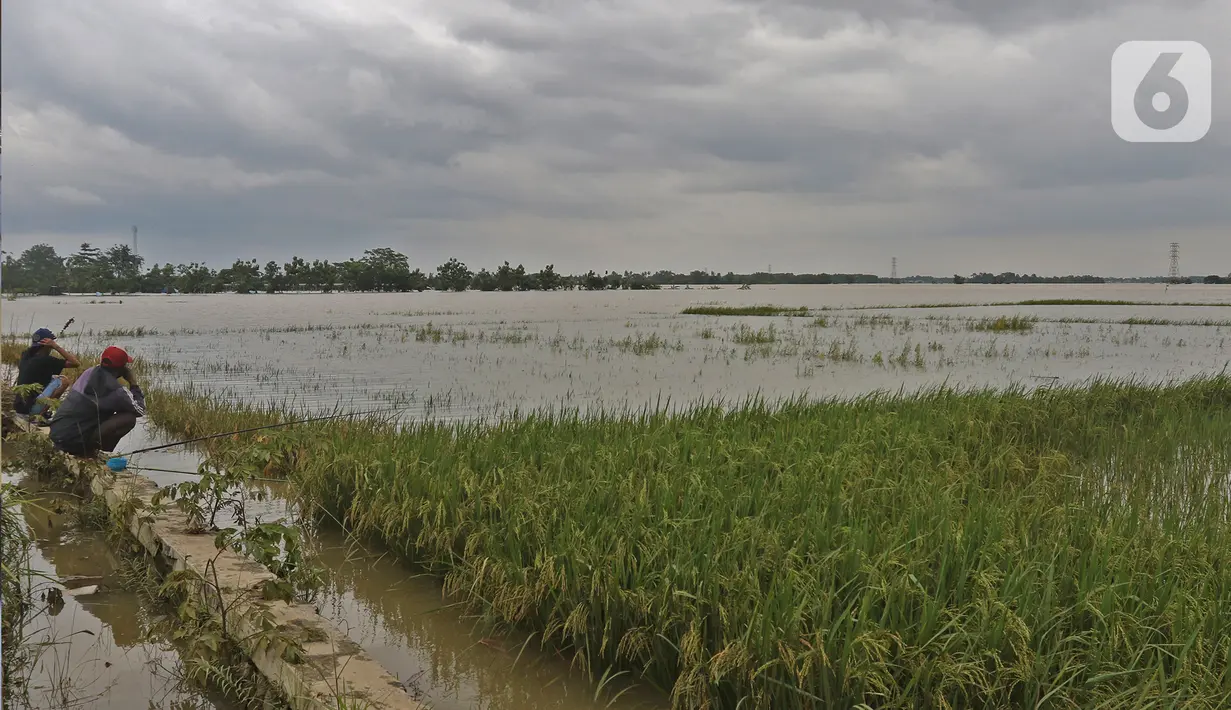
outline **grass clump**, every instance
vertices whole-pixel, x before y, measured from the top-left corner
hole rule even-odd
[[[684,347],[682,340],[673,343],[655,333],[644,335],[639,332],[634,336],[627,336],[622,339],[610,339],[609,344],[622,352],[630,352],[639,356],[650,355],[668,351],[682,351]]]
[[[1017,315],[1013,316],[1001,316],[993,318],[984,318],[969,323],[968,329],[974,331],[999,332],[1027,332],[1032,331],[1037,321],[1034,317]]]
[[[446,576],[446,588],[499,622],[534,630],[590,670],[625,669],[669,690],[676,708],[942,708],[1226,707],[1231,695],[1231,486],[1231,377],[1220,376],[1167,384],[1108,381],[1038,389],[960,391],[944,388],[908,396],[871,395],[852,400],[701,406],[682,414],[659,410],[582,416],[575,412],[526,414],[497,424],[418,422],[400,430],[384,423],[309,426],[270,436],[271,445],[305,452],[290,475],[302,502]]]
[[[685,315],[731,316],[806,316],[810,313],[808,307],[790,307],[767,304],[762,305],[740,306],[710,305],[692,306],[684,309],[681,313]]]
[[[766,327],[758,329],[754,329],[745,324],[741,324],[735,331],[732,338],[735,343],[746,345],[756,345],[773,343],[778,340],[777,332],[772,324]]]

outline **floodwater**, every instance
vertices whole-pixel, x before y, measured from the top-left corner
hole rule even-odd
[[[656,405],[686,406],[699,400],[737,401],[756,394],[772,399],[797,395],[848,396],[875,390],[914,389],[944,383],[956,386],[1033,385],[1105,375],[1167,379],[1220,370],[1226,364],[1231,306],[1015,306],[952,308],[900,308],[936,303],[985,303],[1042,299],[1083,299],[1231,305],[1231,287],[1191,285],[947,285],[762,286],[616,292],[207,295],[30,298],[4,304],[5,332],[23,332],[76,319],[64,344],[94,351],[115,342],[135,353],[179,364],[169,378],[248,401],[281,403],[311,409],[381,409],[408,417],[489,417],[537,408],[620,409]],[[716,317],[680,315],[684,307],[709,303],[732,305],[771,304],[824,310],[824,328],[809,317]],[[984,332],[970,329],[975,319],[1026,314],[1040,319],[1029,332]],[[1131,319],[1171,322],[1150,324],[1125,322]]]
[[[35,596],[52,589],[62,590],[63,605],[40,602],[25,628],[31,646],[39,649],[34,662],[25,672],[29,692],[27,698],[6,698],[4,708],[62,710],[85,708],[204,710],[239,710],[219,695],[184,683],[181,662],[173,645],[148,632],[152,619],[162,618],[163,612],[133,591],[120,589],[115,553],[97,532],[80,530],[71,514],[72,504],[69,496],[31,488],[38,507],[27,507],[21,512],[35,542],[31,556]]]

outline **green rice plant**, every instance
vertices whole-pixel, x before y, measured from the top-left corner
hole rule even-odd
[[[413,327],[409,330],[414,333],[416,341],[421,342],[427,342],[440,343],[444,339],[445,331],[429,322],[429,323],[417,327]]]
[[[621,340],[611,339],[608,343],[622,352],[631,352],[637,355],[650,355],[665,351],[681,351],[684,347],[682,341],[671,343],[656,333],[645,335],[638,332],[633,336],[627,336]]]
[[[1001,316],[993,318],[983,318],[977,321],[971,321],[968,325],[968,329],[974,331],[1003,332],[1028,332],[1034,329],[1037,318],[1026,316],[1017,315],[1013,316]]]
[[[759,329],[754,329],[746,324],[740,324],[733,334],[732,339],[736,344],[751,345],[756,345],[773,343],[778,340],[777,332],[773,324]]]
[[[808,325],[809,327],[820,328],[824,328],[828,326],[828,319],[823,316],[818,316],[813,319]]]
[[[698,336],[703,339],[711,339],[715,338],[715,333],[714,329],[710,327],[707,327],[698,332]]]
[[[853,337],[844,342],[840,339],[834,339],[830,344],[826,356],[829,360],[837,362],[856,362],[862,360],[858,353],[856,342]]]
[[[1231,376],[1210,376],[1183,382],[1149,383],[1100,379],[1039,389],[967,390],[940,388],[910,395],[874,394],[850,400],[704,403],[682,413],[659,409],[610,413],[538,412],[492,424],[420,421],[398,428],[380,421],[314,426],[269,435],[269,445],[304,452],[289,475],[301,504],[444,575],[446,592],[494,621],[535,631],[593,673],[622,668],[670,690],[675,708],[956,707],[1035,708],[1226,707],[1231,694],[1231,560]]]
[[[685,315],[731,316],[806,316],[810,313],[808,307],[790,307],[768,304],[741,306],[709,305],[691,306],[684,309],[681,313]]]

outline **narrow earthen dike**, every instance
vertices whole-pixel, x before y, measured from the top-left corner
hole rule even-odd
[[[210,600],[216,614],[223,608],[227,635],[248,655],[256,668],[288,699],[294,710],[336,710],[340,707],[355,707],[373,710],[427,710],[427,706],[413,700],[396,678],[308,604],[264,600],[261,589],[265,583],[277,577],[258,563],[231,551],[216,549],[213,535],[184,533],[188,521],[180,511],[169,508],[155,517],[142,516],[129,501],[136,499],[148,506],[158,486],[145,477],[127,472],[113,473],[105,467],[65,456],[68,466],[79,475],[90,475],[93,494],[101,496],[112,511],[126,516],[129,531],[154,558],[162,572],[190,570],[198,584],[194,592]],[[296,664],[285,660],[277,647],[243,641],[256,635],[262,611],[275,623],[279,634],[300,644],[305,660]],[[46,436],[46,428],[37,430]]]

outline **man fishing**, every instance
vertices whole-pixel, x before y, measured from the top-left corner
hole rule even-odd
[[[72,386],[50,421],[50,438],[57,449],[72,455],[85,458],[94,458],[99,451],[113,452],[121,439],[135,428],[137,419],[145,415],[145,398],[129,367],[133,361],[126,351],[116,345],[104,349],[99,365],[85,370]],[[120,378],[128,383],[127,391],[120,382]]]
[[[22,353],[18,367],[18,375],[14,386],[19,387],[36,384],[42,387],[41,393],[31,393],[24,396],[15,396],[13,406],[16,413],[31,416],[40,416],[46,408],[45,399],[58,400],[68,387],[68,382],[60,375],[66,368],[78,368],[80,364],[78,360],[56,342],[56,335],[50,329],[40,328],[33,335],[31,347]]]

